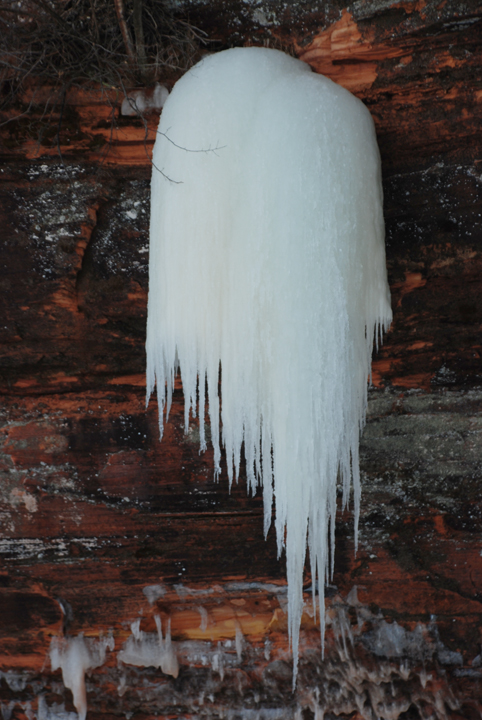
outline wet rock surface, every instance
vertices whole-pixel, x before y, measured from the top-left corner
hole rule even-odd
[[[311,718],[476,718],[482,713],[481,640],[482,615],[481,500],[482,445],[481,336],[482,325],[480,113],[480,9],[471,3],[329,3],[321,10],[309,4],[243,3],[192,3],[192,20],[226,44],[260,40],[274,47],[292,48],[314,66],[353,90],[367,103],[376,121],[383,163],[388,266],[395,322],[374,359],[367,423],[360,446],[363,487],[358,551],[355,555],[352,513],[340,510],[336,526],[335,572],[327,591],[327,626],[324,661],[310,603],[310,579],[307,573],[298,686],[291,692],[292,666],[286,627],[285,559],[278,561],[273,531],[264,541],[261,498],[247,496],[244,475],[229,495],[226,473],[215,483],[211,449],[200,456],[198,424],[184,432],[182,388],[177,384],[169,423],[159,444],[156,400],[145,409],[144,351],[147,287],[150,165],[146,154],[153,142],[156,117],[149,118],[147,142],[141,121],[118,117],[108,154],[91,143],[95,135],[112,136],[112,107],[76,91],[70,97],[69,136],[60,134],[63,163],[57,156],[57,140],[39,145],[15,122],[2,127],[0,282],[0,390],[0,701],[3,720],[76,720],[73,695],[49,659],[52,638],[84,638],[105,644],[105,663],[86,672],[88,716],[154,717]],[[138,631],[152,643],[161,624],[164,650],[168,631],[179,668],[177,678],[158,667],[124,664],[126,643]]]

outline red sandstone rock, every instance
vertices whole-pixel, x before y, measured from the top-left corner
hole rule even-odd
[[[119,98],[75,90],[68,98],[72,121],[59,133],[64,166],[58,163],[56,141],[41,146],[20,121],[4,125],[0,189],[2,322],[0,464],[1,474],[0,665],[3,675],[0,699],[15,720],[62,702],[72,712],[71,696],[45,662],[53,635],[97,637],[112,630],[115,648],[88,684],[89,716],[135,713],[139,716],[219,715],[235,708],[304,708],[306,718],[315,710],[317,687],[328,711],[353,719],[365,716],[352,697],[386,700],[392,689],[396,712],[429,717],[476,718],[481,710],[480,630],[482,589],[480,475],[481,459],[481,171],[478,148],[481,117],[479,7],[461,9],[448,3],[403,2],[327,8],[302,23],[281,15],[279,26],[242,25],[245,40],[264,32],[287,43],[288,31],[300,57],[362,97],[375,117],[383,161],[388,264],[395,321],[374,361],[368,423],[361,445],[363,482],[359,553],[355,557],[351,513],[339,513],[335,571],[329,601],[325,664],[320,661],[320,639],[308,606],[303,618],[300,681],[296,696],[291,696],[291,669],[283,601],[284,567],[277,559],[273,532],[263,539],[261,500],[247,497],[243,478],[229,495],[225,476],[214,482],[211,451],[199,456],[196,425],[184,436],[182,398],[179,385],[163,441],[159,444],[155,401],[144,409],[144,330],[146,309],[149,157],[158,118],[149,115],[147,139],[142,122],[118,117]],[[152,669],[117,668],[116,657],[138,617],[144,632],[155,633],[155,613],[170,627],[180,664],[177,680]],[[426,658],[412,653],[406,673],[398,656],[387,660],[374,652],[373,638],[384,623],[413,634],[420,623]],[[232,10],[217,13],[214,4],[193,8],[193,20],[228,41]],[[337,623],[346,616],[355,640],[344,649]],[[331,697],[329,687],[340,688],[339,705]],[[367,616],[357,636],[357,612]],[[40,113],[43,94],[36,88]],[[358,586],[358,602],[349,592]]]

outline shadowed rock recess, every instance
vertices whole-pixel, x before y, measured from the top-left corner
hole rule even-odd
[[[147,290],[150,157],[159,111],[146,115],[145,121],[120,115],[122,99],[103,91],[71,89],[62,110],[52,97],[51,132],[39,136],[48,88],[32,88],[19,105],[5,108],[1,132],[0,355],[0,706],[3,720],[72,720],[78,718],[225,718],[245,720],[336,718],[355,720],[478,719],[482,712],[482,498],[482,167],[480,137],[482,114],[482,7],[476,2],[437,1],[292,3],[185,0],[177,4],[217,47],[253,44],[285,49],[351,90],[367,104],[375,120],[383,164],[388,268],[395,322],[374,359],[367,423],[360,445],[363,486],[358,554],[354,554],[352,512],[339,512],[336,529],[335,573],[326,590],[327,628],[323,660],[318,626],[312,612],[310,576],[306,575],[297,690],[291,693],[292,665],[286,629],[285,560],[278,561],[273,530],[264,541],[261,497],[247,497],[244,475],[229,495],[225,466],[219,482],[214,482],[212,450],[200,455],[197,420],[184,435],[182,389],[178,382],[163,441],[159,444],[156,402],[145,411],[145,329]],[[33,97],[29,117],[20,114]]]

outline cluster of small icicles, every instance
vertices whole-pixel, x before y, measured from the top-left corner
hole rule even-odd
[[[81,634],[74,637],[52,638],[50,650],[50,658],[52,670],[61,669],[64,686],[72,691],[74,705],[80,720],[85,720],[87,712],[87,700],[85,682],[85,674],[105,663],[107,650],[114,651],[115,646],[113,636],[109,635],[97,639],[87,638]],[[164,638],[160,616],[154,615],[157,633],[147,633],[140,630],[140,619],[131,624],[131,633],[117,655],[118,667],[126,665],[160,668],[164,674],[177,677],[179,672],[177,657],[172,646],[170,628],[169,624]],[[122,694],[122,679],[121,677],[119,694]]]
[[[151,192],[150,256],[147,334],[147,399],[157,383],[160,432],[169,413],[176,372],[181,373],[185,402],[185,432],[191,416],[199,418],[201,451],[207,447],[204,427],[207,394],[216,476],[220,473],[221,443],[225,450],[229,483],[238,478],[243,446],[249,491],[263,488],[265,534],[272,523],[272,506],[279,553],[286,551],[288,590],[288,626],[294,660],[293,687],[296,681],[305,556],[309,546],[313,585],[322,588],[314,599],[324,633],[324,583],[333,571],[334,527],[338,478],[342,482],[344,506],[353,485],[356,535],[360,500],[358,445],[365,419],[373,343],[392,322],[386,271],[380,161],[372,118],[362,102],[338,85],[315,73],[305,64],[276,50],[252,47],[232,49],[206,57],[180,79],[164,105],[154,150]],[[220,367],[222,407],[218,393]]]
[[[333,639],[322,662],[316,663],[316,682],[298,684],[298,710],[294,716],[295,720],[302,720],[301,709],[309,707],[317,718],[322,718],[328,713],[350,716],[355,713],[364,720],[396,720],[409,711],[422,720],[447,720],[460,704],[449,688],[433,670],[432,658],[446,650],[439,639],[436,626],[417,625],[413,630],[407,630],[394,621],[388,624],[381,614],[375,614],[358,600],[356,586],[345,599],[336,597],[327,610],[326,625],[331,631]],[[309,667],[305,659],[301,661],[300,673],[303,677],[306,668],[313,679],[313,666]]]
[[[335,596],[328,605],[326,621],[328,638],[324,661],[315,650],[305,648],[300,657],[299,680],[296,694],[285,698],[288,704],[267,707],[265,699],[241,685],[236,695],[238,669],[245,677],[246,669],[261,662],[273,684],[279,660],[285,656],[285,650],[273,648],[267,636],[263,645],[252,646],[237,623],[234,638],[218,642],[195,640],[171,641],[169,628],[163,637],[159,616],[154,615],[158,632],[142,632],[139,619],[131,624],[131,634],[116,654],[119,698],[123,698],[129,687],[128,666],[158,668],[158,681],[164,688],[163,699],[187,707],[193,717],[241,718],[245,720],[302,720],[304,710],[309,709],[320,719],[329,713],[348,716],[355,713],[364,720],[396,720],[409,710],[421,719],[446,720],[460,705],[440,675],[435,672],[433,659],[442,662],[447,653],[434,623],[408,630],[394,622],[388,623],[380,613],[376,614],[358,600],[355,587],[345,599]],[[75,637],[53,638],[50,651],[52,669],[61,668],[65,687],[71,689],[79,720],[85,720],[87,709],[85,676],[108,661],[107,652],[115,649],[113,635],[101,637],[97,640],[80,635]],[[202,674],[202,694],[196,694],[200,685],[193,679],[191,697],[184,682],[177,689],[174,681],[181,669],[210,668],[210,675]],[[200,629],[211,621],[207,608],[188,597],[185,601],[185,609],[200,608]],[[40,697],[38,720],[54,720],[55,712]],[[173,679],[167,695],[163,675],[171,675]],[[229,704],[224,703],[226,686],[231,688]],[[155,688],[155,676],[149,673],[149,687]],[[304,612],[309,614],[311,603],[304,604]]]

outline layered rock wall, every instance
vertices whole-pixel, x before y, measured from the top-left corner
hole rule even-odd
[[[147,289],[150,156],[158,116],[139,119],[120,115],[121,99],[112,94],[71,92],[61,127],[56,104],[46,131],[41,116],[47,88],[36,88],[28,121],[12,106],[2,132],[0,277],[2,310],[0,468],[1,706],[4,719],[74,719],[72,681],[48,660],[53,637],[60,651],[104,663],[87,670],[86,698],[89,716],[320,717],[320,712],[354,718],[476,718],[481,713],[482,677],[480,654],[482,612],[481,503],[482,173],[479,136],[482,111],[481,44],[482,13],[476,3],[403,2],[326,3],[322,12],[307,4],[245,3],[190,3],[191,20],[222,45],[254,43],[287,49],[362,97],[376,122],[383,163],[388,266],[394,314],[393,326],[375,359],[367,425],[360,445],[363,482],[359,551],[355,557],[352,514],[339,512],[335,573],[327,592],[328,623],[324,662],[310,603],[310,581],[307,575],[298,688],[292,695],[283,559],[277,561],[274,534],[263,539],[261,499],[247,497],[244,479],[228,494],[226,476],[214,483],[211,451],[199,456],[196,424],[184,434],[182,389],[177,385],[169,424],[159,444],[155,401],[145,411],[144,350]]]

